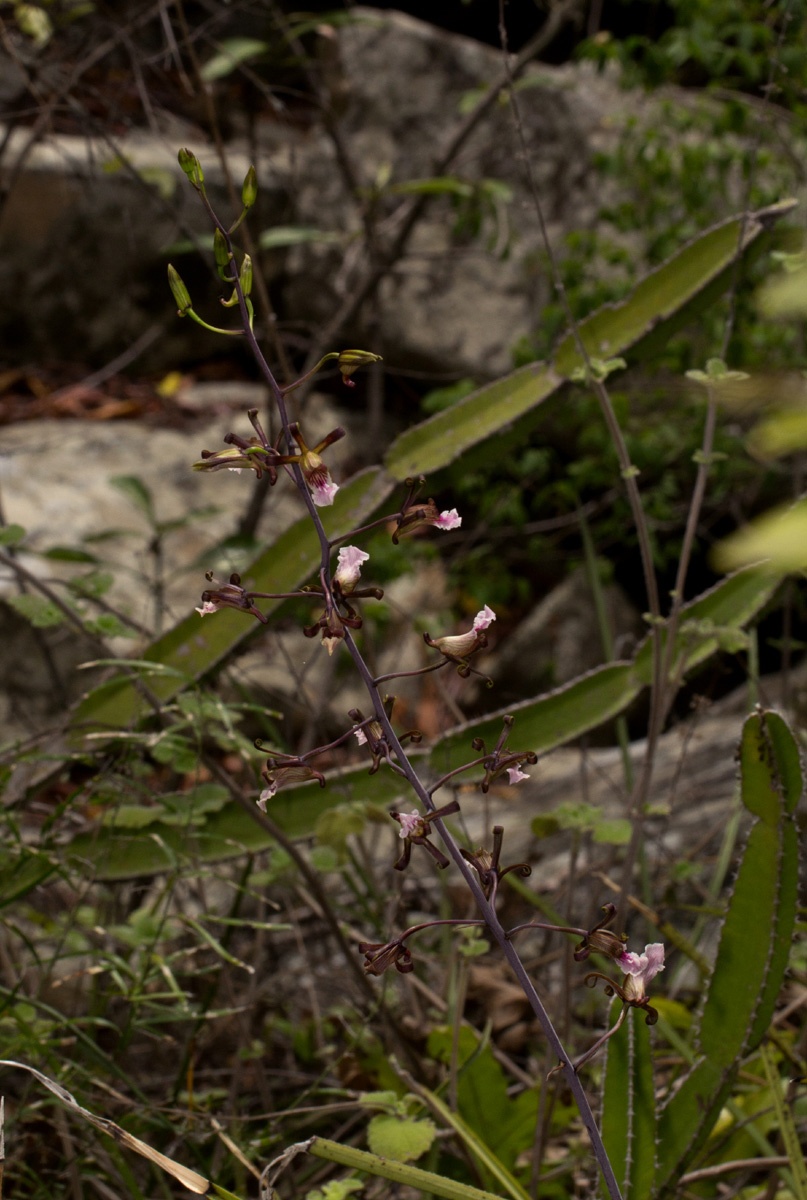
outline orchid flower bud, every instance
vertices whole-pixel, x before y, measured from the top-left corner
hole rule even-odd
[[[179,316],[185,316],[188,311],[192,308],[192,302],[188,290],[181,277],[172,264],[169,263],[167,268],[168,282],[174,299],[177,304]]]
[[[241,196],[244,209],[249,210],[256,202],[258,191],[257,177],[254,165],[251,165],[248,170],[243,183]]]
[[[349,378],[360,367],[382,361],[381,356],[363,350],[346,350],[339,353],[337,357],[337,365],[342,375],[343,382],[348,386],[355,386],[354,382]]]
[[[181,168],[189,180],[197,190],[203,190],[204,175],[199,160],[189,149],[183,148],[178,153],[178,161]]]
[[[219,276],[223,279],[227,280],[233,278],[227,274],[230,267],[231,259],[231,254],[227,244],[227,240],[219,228],[216,228],[214,232],[214,256]]]

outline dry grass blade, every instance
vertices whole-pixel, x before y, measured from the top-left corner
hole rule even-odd
[[[198,1173],[187,1168],[149,1146],[123,1129],[111,1120],[97,1116],[82,1107],[66,1089],[37,1070],[25,1064],[11,1060],[0,1060],[0,1065],[24,1070],[32,1075],[59,1099],[64,1104],[78,1113],[93,1125],[113,1138],[117,1143],[130,1149],[153,1163],[171,1175],[190,1191],[199,1194],[206,1194],[211,1186],[208,1180]]]

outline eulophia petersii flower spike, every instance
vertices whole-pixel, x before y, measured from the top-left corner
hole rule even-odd
[[[336,489],[321,454],[343,431],[337,430],[311,448],[288,417],[286,396],[304,381],[283,387],[278,384],[255,337],[248,294],[252,271],[246,258],[239,272],[230,236],[255,200],[257,181],[253,171],[244,182],[241,214],[228,230],[219,220],[206,197],[201,167],[191,151],[182,151],[179,162],[204,203],[216,230],[215,255],[222,278],[230,285],[241,316],[241,330],[222,332],[244,337],[270,389],[283,433],[275,446],[270,443],[257,423],[257,414],[250,415],[257,437],[227,439],[229,448],[217,455],[207,452],[196,466],[199,470],[250,469],[275,481],[280,467],[285,467],[302,493],[322,550],[319,574],[326,611],[318,625],[324,640],[346,645],[371,698],[372,719],[362,719],[332,744],[333,748],[363,730],[375,763],[385,762],[405,774],[422,812],[394,813],[405,846],[396,866],[400,870],[409,862],[412,845],[422,845],[441,867],[450,861],[430,840],[433,834],[441,839],[479,908],[481,919],[433,922],[412,928],[385,943],[361,943],[367,973],[376,975],[391,967],[404,974],[412,970],[412,959],[405,940],[414,933],[435,924],[475,924],[486,926],[509,962],[553,1049],[564,1064],[568,1086],[575,1098],[612,1200],[619,1200],[620,1190],[583,1088],[538,993],[510,939],[513,931],[504,930],[492,900],[500,879],[509,870],[525,870],[526,864],[500,868],[500,842],[495,832],[492,853],[482,850],[463,858],[452,830],[440,819],[458,810],[456,801],[435,811],[432,796],[441,782],[428,788],[407,756],[382,704],[378,685],[394,674],[374,677],[350,631],[356,614],[346,601],[355,599],[361,551],[345,562],[338,584],[330,581],[329,558],[334,549],[316,506],[332,504]],[[408,480],[409,493],[399,511],[335,540],[344,541],[381,523],[394,523],[393,539],[429,526],[443,530],[456,529],[461,520],[454,508],[439,512],[431,499],[418,504],[414,485]],[[473,672],[468,659],[487,644],[485,632],[496,615],[485,605],[467,633],[425,640],[442,657],[422,671],[438,670],[452,662],[464,678]],[[324,754],[331,746],[295,756],[272,752],[263,773],[268,787],[261,793],[261,808],[281,786],[303,780],[325,780],[309,763],[316,754]],[[508,752],[502,739],[490,755],[481,744],[482,757],[458,771],[484,765],[487,786],[502,773],[517,783],[529,755]],[[657,966],[649,946],[645,955],[621,963],[629,977],[620,987],[625,1003],[645,1006],[644,986]],[[204,601],[203,614],[224,606],[253,614],[255,593],[246,592],[237,580],[210,590]],[[367,351],[349,351],[326,355],[326,361],[339,360],[336,365],[348,385],[355,368],[376,359]],[[183,282],[171,274],[172,288],[181,314],[196,317]],[[648,958],[647,968],[638,959]]]

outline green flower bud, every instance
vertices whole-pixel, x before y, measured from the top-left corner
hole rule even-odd
[[[192,302],[188,290],[176,269],[169,263],[167,269],[169,286],[175,301],[178,307],[178,312],[180,316],[184,316],[192,307]]]
[[[362,350],[343,350],[337,357],[337,365],[342,375],[343,381],[347,386],[355,386],[349,378],[359,367],[382,361],[381,356]]]
[[[214,254],[219,276],[224,279],[228,279],[227,270],[230,265],[230,253],[226,239],[220,229],[216,228],[214,234]]]
[[[244,209],[249,210],[255,203],[257,198],[258,190],[257,178],[255,168],[251,165],[245,177],[242,188],[242,202]]]
[[[245,253],[239,276],[242,291],[245,297],[251,294],[253,279],[253,264],[250,256]]]
[[[204,178],[201,166],[198,159],[190,150],[183,148],[178,153],[178,159],[180,167],[194,186],[198,188],[203,182]]]

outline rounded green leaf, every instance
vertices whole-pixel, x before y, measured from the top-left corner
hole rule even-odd
[[[430,1119],[403,1118],[387,1114],[379,1114],[370,1121],[368,1128],[368,1143],[372,1152],[384,1158],[399,1162],[409,1162],[417,1160],[432,1146],[436,1133],[435,1126]]]

